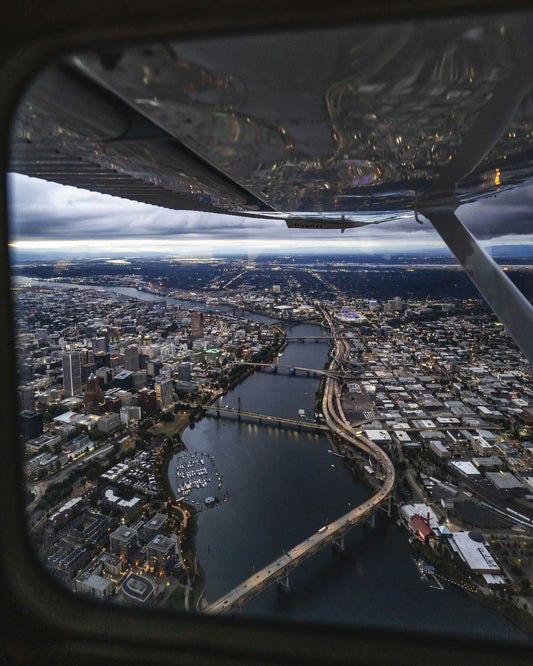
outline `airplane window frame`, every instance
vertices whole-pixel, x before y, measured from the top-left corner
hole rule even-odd
[[[6,638],[3,649],[9,661],[28,661],[37,656],[42,663],[63,663],[79,657],[89,663],[104,655],[111,664],[128,659],[152,663],[267,663],[347,663],[448,663],[451,658],[460,663],[482,658],[485,663],[529,664],[529,649],[525,646],[488,643],[484,641],[381,630],[375,630],[251,619],[238,616],[218,617],[146,611],[103,604],[77,597],[65,590],[48,576],[33,554],[25,524],[21,450],[17,443],[15,379],[16,370],[12,353],[13,324],[10,288],[5,177],[11,118],[21,94],[35,72],[68,51],[114,43],[119,35],[121,41],[148,41],[170,35],[174,38],[220,34],[230,32],[342,23],[347,20],[376,20],[410,16],[439,16],[451,11],[488,11],[501,8],[497,2],[460,1],[440,3],[435,7],[426,2],[377,2],[369,4],[334,3],[292,1],[272,3],[268,13],[259,3],[229,2],[222,6],[204,0],[176,8],[174,2],[97,2],[89,4],[81,0],[70,1],[67,15],[60,1],[46,6],[46,17],[35,0],[17,9],[15,0],[9,0],[2,32],[5,39],[0,50],[0,81],[4,94],[0,106],[1,141],[0,150],[4,180],[1,193],[3,297],[0,301],[1,366],[4,389],[1,411],[3,428],[0,479],[2,485],[0,558]],[[532,6],[532,2],[517,2],[505,6],[505,10]]]

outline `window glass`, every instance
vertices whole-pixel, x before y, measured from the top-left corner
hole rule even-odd
[[[531,17],[528,13],[373,25],[110,48],[71,54],[39,75],[25,93],[14,120],[8,178],[12,287],[16,321],[20,444],[24,453],[28,531],[45,569],[75,594],[129,606],[261,616],[528,641],[533,633],[533,387],[530,341],[532,281],[531,187],[532,89]]]

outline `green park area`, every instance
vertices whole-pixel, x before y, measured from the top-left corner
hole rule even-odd
[[[180,435],[189,424],[189,414],[179,414],[175,415],[170,412],[165,419],[165,415],[162,416],[159,422],[150,427],[148,431],[150,433],[154,436],[164,436],[172,439],[176,435]],[[171,419],[167,417],[173,417]]]

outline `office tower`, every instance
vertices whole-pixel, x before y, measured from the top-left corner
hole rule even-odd
[[[90,375],[96,371],[97,367],[93,361],[89,363],[82,363],[81,368],[81,375],[82,383],[86,383]]]
[[[203,337],[203,332],[204,316],[203,312],[191,312],[191,339],[194,340],[199,339]]]
[[[32,365],[28,363],[19,363],[19,381],[23,382],[26,381],[32,381],[35,377],[34,369]]]
[[[190,381],[191,377],[192,363],[190,362],[183,362],[178,365],[178,376],[180,380],[186,381]]]
[[[92,342],[93,352],[96,354],[101,353],[105,353],[109,352],[109,339],[108,335],[104,336],[93,338]]]
[[[19,423],[20,429],[24,442],[37,437],[43,434],[43,416],[34,410],[32,411],[24,411],[19,414]]]
[[[88,378],[87,383],[87,388],[84,395],[84,409],[86,413],[95,414],[99,414],[102,410],[103,397],[103,392],[100,386],[99,381],[95,374],[91,374]]]
[[[205,349],[204,355],[205,361],[208,366],[218,365],[220,361],[220,349],[215,348]]]
[[[130,406],[122,406],[120,410],[120,416],[121,424],[126,426],[133,422],[140,421],[141,417],[141,407],[137,405],[132,405]]]
[[[93,362],[97,368],[111,365],[110,364],[110,352],[99,352],[94,354],[93,358]]]
[[[99,380],[101,388],[106,388],[111,385],[112,381],[112,368],[104,366],[97,369],[95,373],[96,376]]]
[[[150,377],[156,377],[159,373],[161,369],[162,365],[161,359],[154,359],[150,360],[147,360],[146,365],[147,375]]]
[[[146,370],[139,370],[133,372],[132,382],[132,386],[133,390],[138,391],[145,387],[147,383],[147,374]]]
[[[144,388],[137,393],[137,403],[141,408],[143,416],[152,416],[157,410],[157,400],[156,391],[152,389]]]
[[[173,395],[174,391],[172,379],[164,379],[155,382],[155,388],[157,400],[157,405],[158,409],[165,410],[172,406],[173,402]]]
[[[119,413],[122,405],[120,398],[113,396],[107,396],[105,399],[105,406],[106,410],[115,413]]]
[[[131,389],[133,385],[133,372],[128,370],[123,370],[123,371],[115,375],[113,379],[113,383],[115,387],[120,388],[127,391]]]
[[[24,386],[19,389],[19,395],[20,411],[35,411],[35,392],[33,388],[28,386]]]
[[[62,353],[63,378],[65,397],[71,397],[81,393],[82,388],[81,373],[81,358],[80,353],[76,351]]]
[[[125,348],[125,356],[124,369],[134,371],[139,370],[139,350],[137,345],[131,345]]]

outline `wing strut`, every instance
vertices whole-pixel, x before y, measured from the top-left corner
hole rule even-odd
[[[419,221],[417,213],[421,213],[428,218],[448,247],[459,261],[480,292],[528,360],[533,365],[533,307],[498,265],[480,246],[455,213],[457,206],[456,185],[475,169],[496,144],[514,116],[519,105],[532,84],[532,56],[518,61],[513,71],[496,88],[493,95],[480,110],[452,159],[432,188],[418,202],[415,218]]]
[[[424,216],[428,218],[448,247],[459,261],[496,315],[503,324],[529,362],[533,364],[533,306],[495,262],[479,244],[458,218],[453,207],[442,206],[423,211]]]

